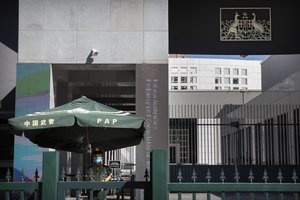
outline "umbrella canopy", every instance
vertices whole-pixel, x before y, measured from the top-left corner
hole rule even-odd
[[[105,150],[112,150],[139,144],[144,135],[144,119],[125,111],[121,111],[104,105],[85,97],[82,97],[66,104],[54,108],[20,117],[13,118],[9,119],[9,123],[15,130],[20,131],[16,134],[21,136],[23,131],[25,136],[34,143],[42,147],[54,148],[55,149],[81,153],[85,153],[88,144],[100,146]]]

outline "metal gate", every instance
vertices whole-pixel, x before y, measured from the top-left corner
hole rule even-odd
[[[249,104],[245,105],[230,105],[170,105],[169,123],[170,131],[169,137],[171,146],[175,145],[179,146],[179,163],[205,164],[214,165],[300,165],[300,105],[253,105]],[[173,154],[170,154],[170,162],[175,164],[176,159]]]

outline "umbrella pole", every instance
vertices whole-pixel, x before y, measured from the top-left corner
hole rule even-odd
[[[86,127],[85,130],[85,138],[86,142],[85,140],[86,145],[85,146],[85,150],[83,154],[83,168],[84,180],[85,182],[88,176],[87,173],[87,170],[91,163],[91,143],[90,145],[89,140],[88,127]]]
[[[91,159],[91,145],[89,143],[88,131],[88,127],[86,127],[85,130],[85,140],[84,142],[86,143],[84,152],[83,153],[83,181],[87,181],[88,179],[87,168],[89,167]],[[84,196],[87,196],[87,191],[85,188],[83,191],[82,189],[82,194],[80,195]]]

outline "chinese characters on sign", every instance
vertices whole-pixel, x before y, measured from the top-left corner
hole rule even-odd
[[[30,120],[28,120],[23,123],[25,127],[32,127],[45,126],[54,125],[55,121],[55,120],[51,118],[52,119],[45,119],[37,120],[37,119],[29,121]],[[97,118],[96,121],[97,124],[112,124],[112,125],[116,124],[118,120],[116,119],[111,119],[107,118],[103,119],[101,118]]]
[[[54,119],[50,119],[46,120],[47,119],[42,119],[40,120],[34,120],[30,121],[28,120],[24,122],[24,126],[29,127],[29,126],[33,127],[40,126],[44,126],[53,125],[55,121]]]

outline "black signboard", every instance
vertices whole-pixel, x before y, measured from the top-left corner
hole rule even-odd
[[[300,54],[300,28],[299,23],[300,17],[299,6],[295,6],[296,1],[288,0],[284,1],[260,0],[239,1],[237,0],[217,0],[204,1],[188,0],[184,1],[174,0],[169,0],[169,54],[222,54],[243,55],[276,54]]]
[[[121,164],[119,160],[110,160],[109,163],[110,168],[121,168]]]

